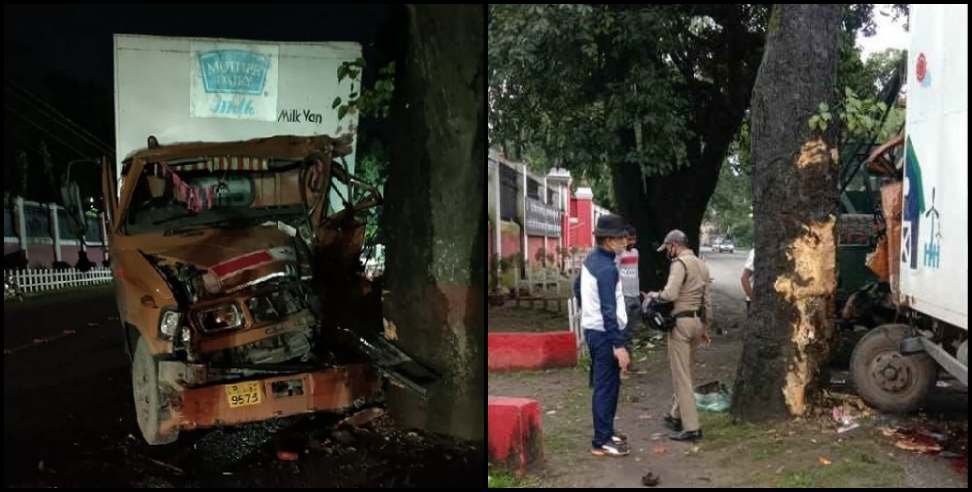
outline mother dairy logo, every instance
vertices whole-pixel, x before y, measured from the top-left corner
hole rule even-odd
[[[247,95],[261,95],[264,90],[267,78],[267,74],[271,65],[271,56],[244,50],[229,49],[200,52],[198,55],[205,92],[210,93],[240,94]]]
[[[928,63],[924,53],[920,53],[917,59],[915,70],[917,79],[921,87],[929,87],[931,84],[931,75],[928,69]]]

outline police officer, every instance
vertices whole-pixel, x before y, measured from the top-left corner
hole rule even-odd
[[[672,313],[677,323],[668,336],[668,351],[672,373],[674,393],[671,411],[664,419],[666,426],[675,431],[669,438],[676,441],[697,441],[703,437],[697,412],[691,373],[695,350],[700,343],[709,344],[711,340],[707,332],[711,310],[710,278],[708,269],[704,262],[696,256],[689,247],[686,235],[681,230],[671,230],[657,251],[664,251],[672,262],[668,279],[663,291],[646,293],[648,297],[674,302]]]

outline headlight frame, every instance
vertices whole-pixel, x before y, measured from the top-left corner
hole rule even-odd
[[[242,328],[245,323],[242,310],[237,302],[228,302],[196,310],[193,315],[194,320],[199,329],[204,333],[212,333]]]

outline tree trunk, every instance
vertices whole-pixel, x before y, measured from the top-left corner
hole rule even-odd
[[[430,388],[427,400],[391,385],[387,393],[389,408],[399,423],[468,439],[483,440],[485,377],[485,331],[484,306],[486,231],[484,159],[486,155],[484,6],[408,6],[408,32],[406,61],[396,83],[393,117],[396,130],[383,217],[387,240],[386,284],[389,291],[384,300],[384,315],[397,326],[398,344],[406,352],[441,376]]]
[[[709,200],[715,189],[727,150],[742,122],[755,73],[751,73],[738,84],[729,89],[730,95],[708,94],[705,99],[716,101],[696,105],[693,125],[700,134],[687,143],[689,165],[669,175],[643,178],[639,166],[634,163],[621,163],[612,167],[615,195],[618,205],[617,212],[634,225],[638,232],[638,247],[642,260],[639,264],[639,277],[642,290],[652,290],[660,288],[666,280],[670,262],[664,255],[655,251],[668,231],[679,228],[688,236],[691,248],[698,254],[700,225]],[[626,147],[635,148],[634,131],[629,131],[620,138]],[[734,96],[737,91],[742,93],[742,97]]]
[[[770,20],[765,53],[754,88],[752,104],[752,138],[755,259],[753,309],[734,388],[732,412],[735,418],[754,421],[806,414],[821,370],[829,358],[834,335],[832,320],[836,285],[836,257],[837,153],[822,137],[812,134],[807,123],[822,101],[832,105],[838,55],[837,45],[841,14],[839,5],[809,5],[788,4],[775,6]]]
[[[635,226],[638,232],[638,248],[642,259],[638,265],[641,290],[656,290],[664,285],[671,261],[655,251],[668,231],[678,228],[687,234],[694,252],[699,253],[699,229],[709,200],[715,189],[726,153],[742,122],[749,103],[763,46],[754,42],[733,6],[718,6],[712,12],[724,15],[720,20],[725,30],[718,43],[726,48],[716,53],[725,65],[728,79],[717,84],[705,83],[695,79],[681,81],[680,86],[691,106],[690,128],[696,133],[686,143],[688,165],[669,175],[643,178],[638,164],[623,162],[612,165],[614,191],[619,213]],[[627,54],[608,66],[608,73],[602,74],[608,80],[624,80],[633,54]],[[623,148],[636,148],[635,131],[626,130],[619,135]],[[651,46],[647,46],[648,54],[640,53],[641,58],[658,59],[659,69],[665,68]]]

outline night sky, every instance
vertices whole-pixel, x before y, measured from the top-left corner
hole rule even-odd
[[[404,25],[404,12],[401,7],[365,5],[243,5],[104,6],[80,5],[4,5],[4,122],[4,189],[9,189],[8,182],[17,177],[12,168],[19,150],[26,150],[31,167],[27,196],[44,202],[50,198],[45,178],[34,173],[40,162],[38,147],[42,137],[47,144],[57,165],[68,160],[101,155],[97,144],[66,130],[44,112],[43,107],[20,90],[27,90],[85,129],[113,150],[113,33],[232,38],[277,41],[355,41],[361,43],[369,70],[364,73],[366,85],[375,69],[396,58],[401,50],[400,36]],[[361,124],[362,135],[367,131],[367,121]]]

